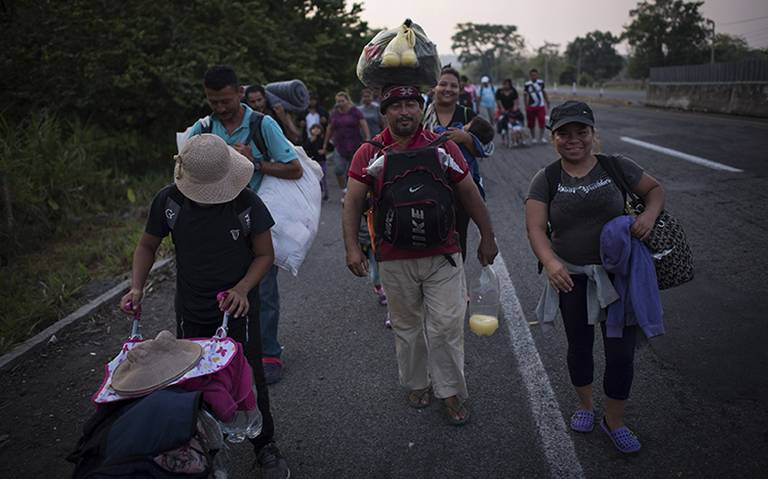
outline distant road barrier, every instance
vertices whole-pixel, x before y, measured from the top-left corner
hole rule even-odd
[[[741,63],[723,64],[689,65],[652,68],[647,94],[646,105],[656,106],[699,111],[744,115],[768,118],[768,61],[750,61]]]

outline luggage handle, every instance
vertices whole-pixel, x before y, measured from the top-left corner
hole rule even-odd
[[[228,331],[229,313],[225,311],[223,317],[222,325],[217,329],[214,338],[219,339],[223,339],[227,337]],[[225,300],[228,296],[228,292],[224,291],[217,293],[216,298],[219,303]]]
[[[141,319],[141,307],[134,309],[132,301],[128,301],[127,306],[129,309],[133,311],[132,328],[129,340],[136,341],[140,341],[144,339],[141,333],[140,321]]]

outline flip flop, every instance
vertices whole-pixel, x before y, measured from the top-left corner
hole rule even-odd
[[[426,388],[409,391],[406,397],[409,406],[418,409],[427,408],[431,403],[431,386]]]
[[[444,411],[449,423],[455,426],[460,426],[466,424],[470,418],[470,410],[466,400],[461,400],[457,398],[458,402],[458,407],[451,407],[445,399],[443,401]],[[456,417],[460,414],[464,415],[462,419]]]
[[[604,417],[601,422],[601,427],[611,439],[618,450],[625,454],[638,452],[641,448],[641,444],[636,435],[630,430],[627,427],[623,426],[614,430],[610,430]]]
[[[593,411],[584,409],[578,409],[572,414],[570,422],[570,426],[573,431],[581,433],[588,433],[593,431],[595,415]]]

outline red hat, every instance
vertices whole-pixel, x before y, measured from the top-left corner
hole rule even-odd
[[[385,87],[382,93],[380,104],[380,113],[385,114],[387,107],[393,103],[403,100],[418,100],[423,107],[424,100],[418,87],[409,85],[395,85],[391,86]]]

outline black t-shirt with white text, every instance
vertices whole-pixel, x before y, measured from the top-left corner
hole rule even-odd
[[[265,205],[254,191],[245,188],[236,199],[226,203],[210,205],[198,204],[178,193],[181,203],[173,229],[169,225],[165,214],[174,214],[167,210],[167,199],[173,190],[178,191],[173,183],[159,191],[153,199],[145,229],[145,233],[161,238],[171,234],[175,246],[177,273],[176,310],[183,320],[199,324],[216,324],[222,322],[222,314],[219,310],[216,298],[217,293],[233,288],[245,275],[254,258],[251,243],[252,235],[267,232],[275,223]],[[249,206],[250,235],[246,236],[238,216],[243,211],[236,211],[241,205]],[[249,294],[250,306],[258,305],[258,288],[254,288]]]

